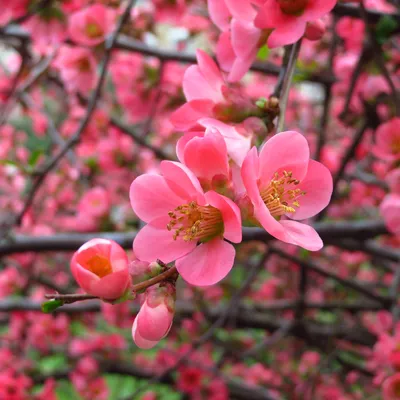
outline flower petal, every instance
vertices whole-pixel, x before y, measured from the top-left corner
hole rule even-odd
[[[207,203],[219,209],[222,214],[224,225],[224,238],[232,242],[237,243],[241,243],[242,238],[241,216],[239,207],[230,199],[214,191],[210,191],[205,194]]]
[[[134,212],[143,221],[148,222],[162,216],[166,216],[169,211],[173,210],[178,206],[185,203],[184,199],[172,190],[167,183],[164,177],[154,174],[145,174],[136,178],[131,185],[130,190],[130,201]]]
[[[301,182],[299,186],[300,190],[305,191],[305,195],[299,198],[300,207],[296,209],[296,213],[288,215],[291,219],[298,220],[309,218],[317,214],[329,204],[333,189],[332,176],[329,170],[322,164],[314,160],[310,160],[309,163],[306,177]]]
[[[284,220],[280,222],[284,228],[287,235],[287,242],[300,246],[307,250],[312,251],[318,251],[323,247],[323,243],[318,233],[311,226],[296,221]]]
[[[259,158],[257,152],[257,148],[253,147],[248,153],[243,163],[241,170],[241,174],[243,183],[246,189],[248,195],[250,199],[254,205],[258,205],[262,201],[257,183],[257,178],[259,174]]]
[[[196,99],[198,100],[193,100],[184,104],[175,111],[174,111],[170,117],[170,121],[177,129],[182,130],[186,130],[191,128],[197,125],[198,119],[206,117],[211,116],[213,112],[214,102],[208,99]]]
[[[261,150],[259,158],[260,165],[259,178],[261,182],[269,182],[275,173],[279,170],[293,171],[293,177],[301,181],[306,175],[309,161],[310,153],[308,142],[302,134],[294,131],[285,131],[277,134],[271,137],[265,144]]]
[[[141,337],[147,340],[154,341],[158,341],[162,339],[168,332],[171,326],[173,317],[173,313],[169,312],[166,306],[162,303],[156,307],[149,307],[147,302],[145,301],[142,306],[138,315],[137,316],[137,323],[138,331]]]
[[[192,201],[196,201],[200,204],[204,204],[204,193],[198,180],[194,174],[184,165],[178,162],[168,161],[161,161],[160,167],[162,174],[171,190],[186,200],[183,204]]]
[[[177,260],[175,264],[179,273],[183,276],[181,277],[190,284],[196,286],[207,286],[212,285],[220,281],[229,273],[233,266],[235,255],[235,250],[232,245],[220,239],[217,238],[209,242],[200,245],[188,255]]]
[[[132,330],[132,337],[135,343],[139,348],[144,349],[149,349],[155,347],[158,343],[158,341],[150,341],[143,338],[142,337],[138,331],[137,326],[137,317],[136,317],[133,323]]]
[[[133,249],[135,254],[139,260],[151,262],[159,259],[165,263],[171,262],[187,254],[196,247],[196,243],[192,241],[186,242],[179,238],[176,240],[173,239],[173,232],[167,230],[166,226],[169,221],[168,217],[158,219],[143,227],[137,234],[133,243]]]

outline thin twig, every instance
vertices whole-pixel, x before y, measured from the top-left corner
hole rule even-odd
[[[300,51],[301,45],[301,39],[292,46],[288,64],[286,67],[286,71],[285,76],[282,87],[281,96],[279,100],[280,113],[277,128],[278,133],[284,130],[285,120],[286,111],[288,103],[289,94],[292,83],[296,65],[296,62]]]

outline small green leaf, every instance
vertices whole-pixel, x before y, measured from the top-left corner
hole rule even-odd
[[[49,300],[51,301],[44,302],[42,305],[42,312],[46,313],[50,313],[54,311],[58,308],[64,304],[62,300]]]
[[[51,356],[41,358],[38,363],[38,366],[42,374],[47,375],[53,374],[55,372],[63,369],[67,365],[67,361],[65,356],[64,355],[59,353],[60,354],[55,354]]]
[[[269,47],[266,44],[259,49],[257,56],[257,60],[258,59],[262,61],[263,61],[267,60],[269,55],[270,51]]]

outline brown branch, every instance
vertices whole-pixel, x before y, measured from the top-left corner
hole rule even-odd
[[[132,293],[135,294],[144,290],[154,285],[162,282],[170,278],[174,275],[177,274],[177,270],[175,266],[173,266],[166,271],[152,278],[132,286],[131,289]],[[45,294],[45,298],[50,299],[58,300],[62,300],[66,304],[70,304],[81,301],[88,300],[99,299],[99,297],[86,294],[60,294],[57,293],[53,294]]]

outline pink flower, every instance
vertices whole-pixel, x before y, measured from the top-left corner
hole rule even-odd
[[[400,373],[397,373],[385,380],[382,387],[383,396],[383,400],[396,400],[400,399]]]
[[[95,46],[103,42],[108,34],[112,31],[116,17],[116,12],[112,8],[108,8],[100,4],[95,4],[76,12],[70,16],[68,28],[70,37],[76,43],[86,46]]]
[[[373,150],[375,155],[387,161],[396,161],[400,159],[400,118],[396,117],[385,123],[379,126],[376,132],[376,143]]]
[[[66,88],[70,92],[79,92],[86,95],[94,86],[96,73],[96,62],[92,53],[89,49],[77,47],[73,47],[65,45],[61,47],[61,48],[53,65],[59,70],[61,78]]]
[[[110,300],[116,299],[122,296],[130,284],[130,278],[128,266],[128,260],[125,252],[116,242],[105,239],[96,238],[89,241],[80,247],[75,253],[71,261],[71,270],[74,277],[81,288],[91,295]]]
[[[338,0],[266,0],[264,4],[259,11],[255,21],[255,26],[261,29],[267,29],[272,31],[268,38],[267,43],[270,48],[282,46],[294,43],[300,39],[304,35],[308,22],[314,22],[332,10]]]
[[[78,205],[78,212],[84,215],[89,216],[95,218],[99,218],[104,216],[109,213],[111,204],[110,193],[102,187],[98,186],[87,191],[83,196]]]
[[[396,235],[400,235],[400,194],[388,194],[380,205],[380,212],[384,220],[385,224],[389,231]]]
[[[257,12],[249,0],[235,1],[237,0],[207,0],[211,18],[213,21],[223,32],[220,36],[217,48],[217,55],[219,63],[223,69],[229,71],[228,80],[232,82],[238,81],[249,69],[256,57],[259,48],[262,44],[262,31],[253,25]]]
[[[315,251],[321,249],[323,245],[322,241],[317,233],[311,226],[284,218],[289,217],[296,220],[306,219],[315,215],[328,205],[332,192],[332,178],[328,169],[320,163],[310,159],[310,153],[308,144],[304,136],[297,132],[288,131],[277,134],[268,140],[258,156],[256,148],[251,149],[242,166],[242,179],[248,195],[254,209],[254,218],[274,237],[285,242],[301,246],[308,250]]]
[[[198,120],[203,117],[213,116],[216,105],[226,102],[221,89],[226,85],[219,69],[213,60],[208,54],[201,50],[197,50],[197,60],[198,64],[190,66],[185,72],[183,80],[183,89],[187,102],[172,114],[171,119],[172,124],[179,129],[185,130],[196,125]]]
[[[161,286],[154,286],[147,289],[145,296],[146,296],[145,300],[134,322],[132,329],[132,336],[137,346],[141,348],[146,349],[154,347],[161,339],[167,335],[171,327],[175,310],[175,289],[174,285],[171,284],[160,287]]]
[[[133,246],[135,254],[139,259],[150,262],[158,258],[166,263],[176,260],[175,264],[179,272],[188,283],[198,286],[205,286],[215,284],[226,276],[232,268],[235,255],[235,248],[223,238],[238,244],[241,240],[241,222],[239,208],[231,200],[213,191],[204,194],[199,182],[192,172],[185,166],[177,162],[163,161],[160,166],[163,175],[147,174],[141,175],[133,181],[130,191],[131,204],[134,211],[147,224],[136,236]]]
[[[177,151],[178,159],[190,169],[194,173],[203,186],[212,187],[213,180],[226,181],[230,179],[230,169],[228,159],[227,147],[224,139],[220,132],[214,128],[207,128],[203,136],[196,132],[191,132],[184,135],[177,143]]]

